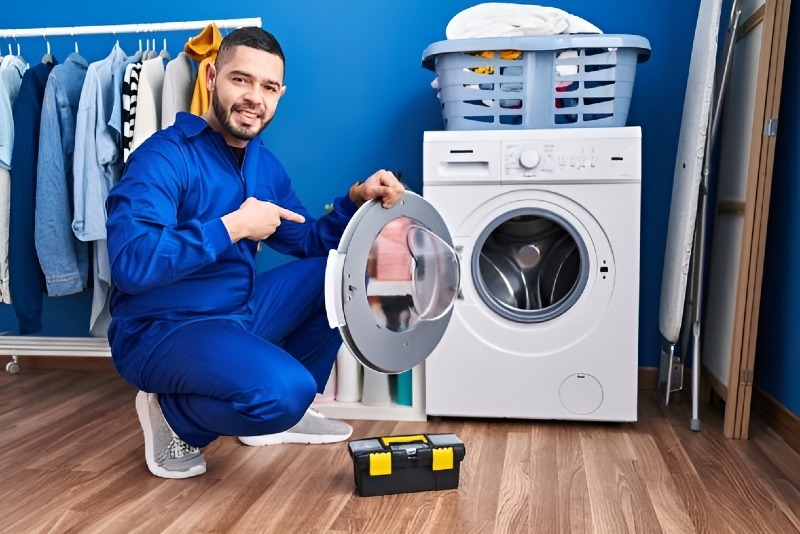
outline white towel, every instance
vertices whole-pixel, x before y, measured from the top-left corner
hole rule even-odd
[[[480,4],[462,11],[452,18],[446,29],[447,39],[454,39],[534,35],[548,35],[566,33],[603,33],[600,29],[587,21],[557,8],[534,5],[527,5],[508,3],[491,3]]]

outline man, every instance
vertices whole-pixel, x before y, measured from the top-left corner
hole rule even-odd
[[[208,69],[206,84],[213,104],[201,117],[180,113],[174,125],[152,136],[131,155],[123,176],[107,199],[108,244],[113,284],[109,336],[115,368],[140,391],[135,401],[145,440],[145,457],[151,473],[166,478],[185,478],[205,473],[205,461],[199,449],[223,434],[236,436],[248,446],[291,442],[326,443],[347,439],[352,430],[346,423],[327,419],[308,409],[316,394],[324,389],[341,342],[338,332],[329,328],[324,311],[323,282],[327,251],[335,247],[347,223],[361,202],[377,198],[388,208],[401,198],[404,188],[390,172],[381,170],[351,187],[347,195],[335,199],[333,212],[314,220],[296,197],[284,168],[257,138],[271,120],[284,88],[284,55],[274,36],[259,28],[243,28],[230,33],[221,44],[216,64]],[[259,240],[274,249],[302,259],[256,276],[254,258]]]

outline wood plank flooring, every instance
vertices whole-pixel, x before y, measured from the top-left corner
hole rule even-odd
[[[800,532],[800,456],[759,420],[753,419],[749,441],[731,441],[722,436],[722,406],[701,405],[702,433],[689,430],[689,401],[662,408],[652,391],[641,391],[637,424],[606,424],[445,418],[427,423],[354,421],[354,438],[424,432],[455,432],[467,445],[458,490],[363,498],[355,495],[352,467],[345,443],[319,446],[291,445],[256,448],[242,446],[234,438],[222,438],[203,450],[209,467],[205,475],[187,480],[164,480],[149,475],[143,460],[143,441],[133,405],[135,391],[111,371],[24,370],[17,376],[0,373],[0,532],[195,533],[203,532],[358,533],[622,532],[667,533],[710,532],[775,533]]]

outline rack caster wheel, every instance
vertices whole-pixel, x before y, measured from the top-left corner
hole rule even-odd
[[[18,362],[12,361],[11,361],[6,364],[6,371],[11,374],[18,374],[20,370],[20,366]]]

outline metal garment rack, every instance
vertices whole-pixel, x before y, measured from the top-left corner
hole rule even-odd
[[[130,24],[59,27],[50,27],[15,29],[0,29],[0,37],[13,39],[27,37],[70,36],[97,34],[121,34],[200,30],[212,23],[216,24],[219,29],[233,29],[246,26],[261,26],[261,17],[249,18],[195,21]]]
[[[0,29],[0,38],[12,39],[34,37],[74,36],[96,34],[110,34],[115,35],[178,31],[200,30],[214,22],[219,29],[232,29],[248,26],[261,26],[261,17],[249,18],[134,24],[31,28],[17,29]],[[12,360],[6,364],[6,371],[16,375],[20,369],[18,356],[73,356],[110,357],[110,347],[107,338],[76,337],[18,336],[0,334],[0,356],[11,356]]]

